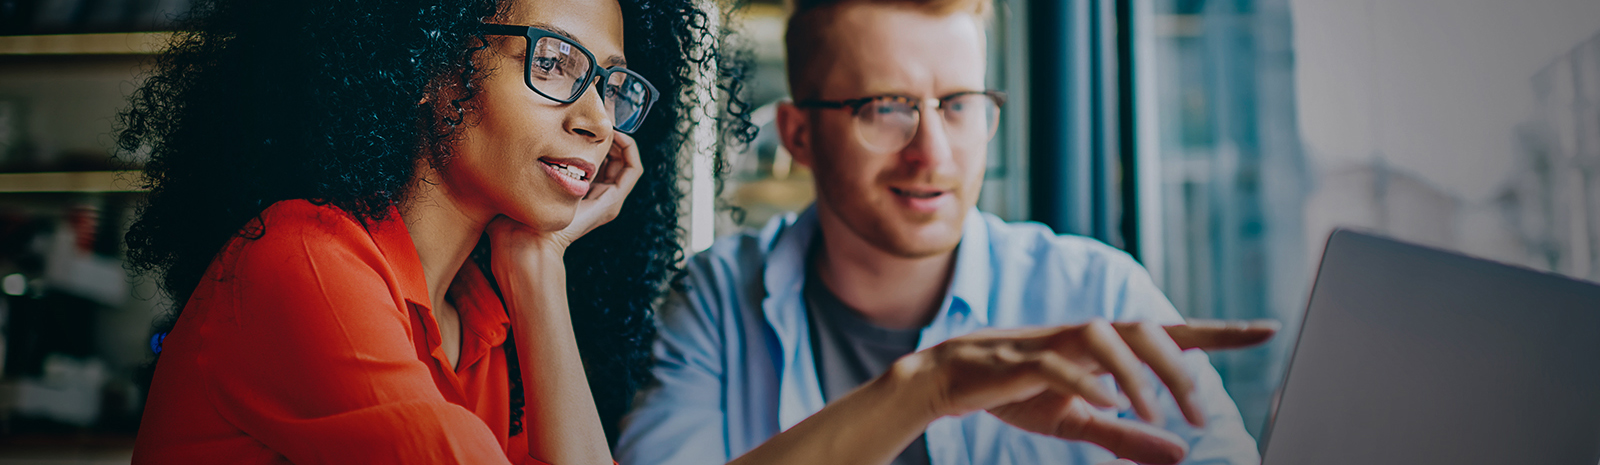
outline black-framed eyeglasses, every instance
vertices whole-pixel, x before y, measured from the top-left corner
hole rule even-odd
[[[836,101],[807,99],[795,103],[795,107],[809,109],[850,109],[858,137],[867,148],[881,152],[896,152],[907,146],[918,131],[922,106],[929,101],[933,101],[944,122],[947,135],[953,143],[987,142],[997,132],[999,111],[1006,99],[1005,93],[994,90],[956,92],[934,99],[922,99],[900,95],[883,95]]]
[[[607,113],[617,131],[630,135],[639,128],[650,108],[660,96],[658,90],[642,76],[626,68],[618,66],[601,69],[592,53],[568,37],[532,26],[496,24],[483,24],[483,34],[525,37],[528,47],[524,70],[525,83],[531,89],[542,96],[562,104],[576,102],[592,83],[601,96]]]

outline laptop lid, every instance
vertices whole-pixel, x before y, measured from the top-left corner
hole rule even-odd
[[[1594,284],[1340,229],[1330,236],[1265,445],[1263,465],[1501,464],[1600,464],[1600,287]]]

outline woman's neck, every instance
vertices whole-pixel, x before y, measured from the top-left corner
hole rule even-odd
[[[400,206],[399,211],[415,247],[423,269],[432,308],[441,308],[451,283],[478,243],[489,220],[462,208],[446,192],[442,184],[417,181],[411,194]],[[418,169],[421,180],[433,173],[431,169]]]

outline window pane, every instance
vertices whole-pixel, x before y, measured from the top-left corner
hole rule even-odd
[[[1139,83],[1149,125],[1141,139],[1141,206],[1151,212],[1141,224],[1147,264],[1179,310],[1192,318],[1274,318],[1286,323],[1286,332],[1267,348],[1211,355],[1252,432],[1259,435],[1284,368],[1325,239],[1334,227],[1352,227],[1513,263],[1596,280],[1600,274],[1600,96],[1600,3],[1557,0],[1498,2],[1343,0],[1142,0],[1139,15]]]

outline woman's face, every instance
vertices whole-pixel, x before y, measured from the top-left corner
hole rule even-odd
[[[524,70],[528,44],[522,37],[489,36],[490,48],[478,54],[478,66],[489,71],[475,98],[475,114],[455,148],[454,156],[439,170],[440,188],[463,213],[487,221],[500,213],[542,232],[560,230],[572,221],[578,202],[584,195],[606,157],[614,136],[613,125],[593,84],[574,102],[563,105],[536,93],[525,84]],[[602,68],[623,65],[623,19],[617,0],[513,0],[508,11],[492,22],[536,27],[567,36],[590,51]]]

